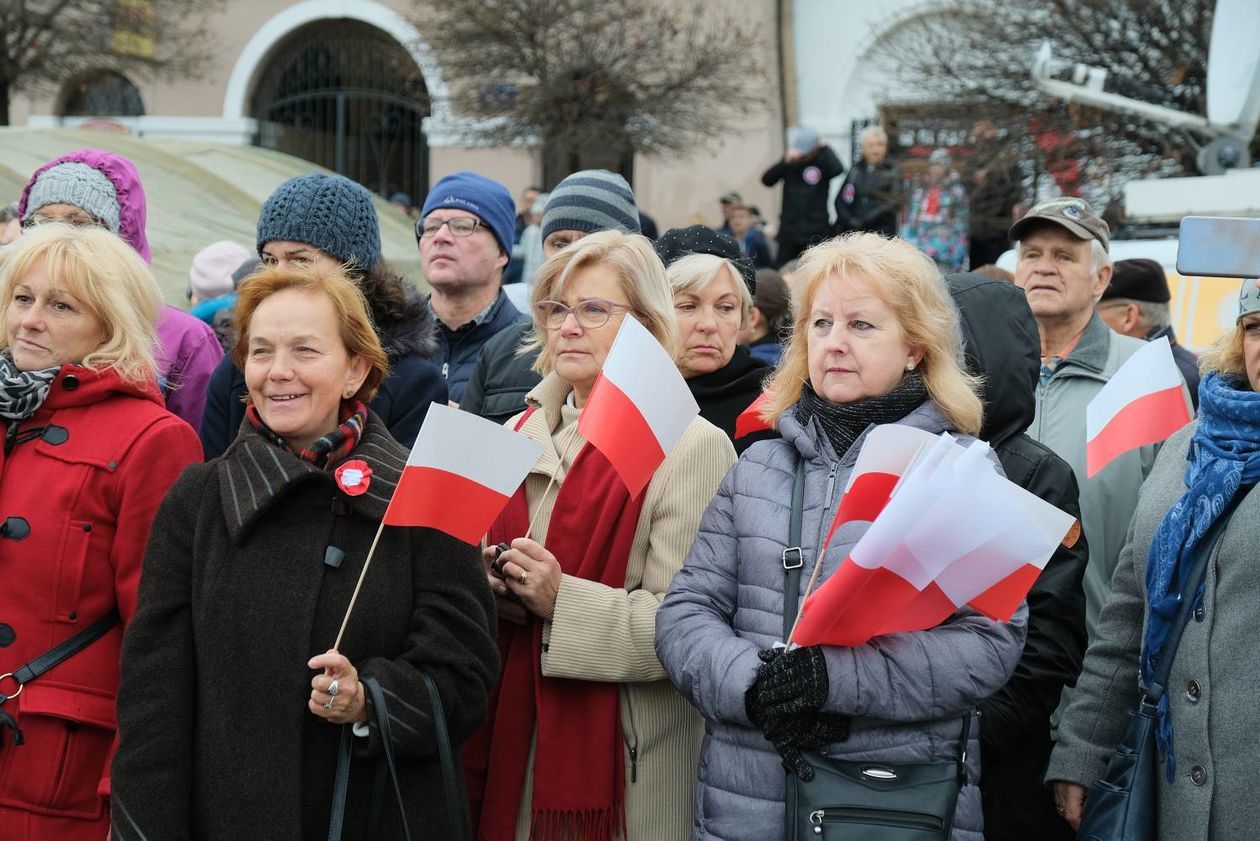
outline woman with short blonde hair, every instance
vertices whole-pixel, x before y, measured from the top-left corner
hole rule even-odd
[[[47,223],[32,228],[11,247],[7,259],[0,263],[0,293],[5,301],[11,298],[14,285],[34,267],[42,265],[45,275],[56,279],[57,285],[80,301],[106,328],[105,340],[79,362],[87,367],[113,369],[126,380],[135,383],[156,378],[156,364],[153,349],[156,338],[155,324],[162,302],[160,289],[149,267],[130,246],[106,229],[89,227],[77,228],[57,223]],[[13,340],[6,328],[0,331],[0,345],[8,348]]]
[[[807,335],[810,328],[810,310],[824,281],[859,276],[871,284],[874,293],[893,310],[908,343],[923,355],[916,367],[930,396],[958,430],[974,436],[980,430],[983,406],[976,392],[977,381],[961,367],[962,351],[956,314],[943,279],[935,264],[918,250],[899,240],[891,240],[869,233],[851,233],[809,249],[797,268],[797,290],[794,299],[794,321],[790,340],[768,390],[772,395],[764,415],[772,423],[799,400],[803,386],[808,382]]]

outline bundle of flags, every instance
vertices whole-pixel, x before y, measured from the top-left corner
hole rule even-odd
[[[792,643],[857,646],[878,635],[932,628],[966,604],[998,621],[1008,621],[1058,545],[1072,529],[1076,520],[999,475],[989,457],[989,445],[976,440],[965,447],[945,433],[938,437],[903,425],[885,425],[868,432],[826,541],[846,522],[872,522],[835,573],[805,600]]]

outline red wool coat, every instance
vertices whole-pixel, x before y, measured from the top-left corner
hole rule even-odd
[[[158,388],[127,384],[115,374],[66,365],[58,375],[45,402],[33,418],[17,424],[19,433],[48,426],[40,439],[13,442],[7,453],[0,451],[0,522],[10,526],[0,530],[0,675],[13,671],[116,608],[126,623],[134,614],[142,560],[152,519],[165,492],[186,465],[200,460],[201,448],[193,429],[165,409]],[[109,764],[116,730],[114,701],[118,682],[122,627],[116,627],[105,636],[26,686],[21,694],[3,705],[24,732],[25,745],[15,747],[11,734],[0,730],[0,837],[7,841],[103,839],[108,831]],[[13,681],[3,680],[0,692],[12,693]],[[0,431],[12,434],[11,422],[0,420]]]

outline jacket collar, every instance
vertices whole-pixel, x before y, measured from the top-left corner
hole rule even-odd
[[[543,451],[531,472],[541,473],[550,477],[558,475],[560,468],[560,456],[552,433],[562,421],[562,409],[572,389],[571,385],[553,371],[526,395],[526,404],[536,410],[520,426],[520,431],[543,446]]]
[[[372,472],[368,490],[357,497],[339,493],[337,497],[352,510],[371,520],[381,520],[400,478],[408,456],[407,451],[390,436],[387,429],[374,413],[369,411],[367,422],[359,443],[348,457],[330,465],[330,469],[325,471],[268,442],[248,423],[244,423],[236,439],[217,463],[221,502],[230,537],[236,544],[242,542],[252,525],[270,509],[273,504],[297,486],[308,482],[323,483],[329,492],[337,492],[332,472],[339,464],[355,459],[366,461]]]
[[[863,431],[846,453],[837,455],[815,419],[803,426],[797,418],[797,410],[794,405],[780,417],[777,425],[781,437],[795,446],[803,458],[837,461],[846,468],[854,465],[872,425]],[[936,434],[952,430],[953,426],[936,404],[929,398],[897,422]]]
[[[1090,373],[1101,374],[1106,366],[1111,349],[1111,341],[1112,331],[1095,311],[1086,327],[1077,345],[1061,363],[1056,370],[1056,374],[1064,368],[1078,368]]]

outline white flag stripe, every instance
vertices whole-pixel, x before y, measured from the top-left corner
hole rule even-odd
[[[527,437],[481,417],[435,402],[430,407],[408,459],[407,466],[434,468],[462,476],[506,496],[512,495],[542,452],[542,445]]]
[[[681,437],[687,427],[699,412],[699,408],[676,365],[653,335],[635,318],[628,315],[624,319],[603,366],[602,373],[635,405],[651,429],[664,453],[668,455]]]
[[[1108,381],[1088,405],[1086,411],[1086,439],[1091,440],[1098,435],[1112,418],[1128,405],[1146,395],[1184,385],[1184,381],[1173,357],[1167,336],[1148,343],[1133,354]]]
[[[867,434],[857,460],[846,485],[846,492],[861,474],[874,472],[901,475],[925,444],[931,444],[936,438],[930,433],[904,424],[881,424]]]

